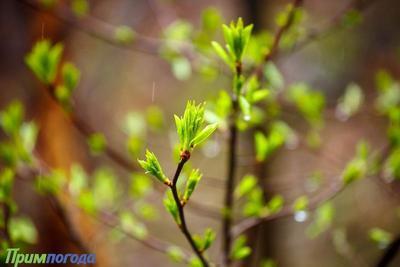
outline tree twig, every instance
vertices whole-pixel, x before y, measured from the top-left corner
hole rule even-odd
[[[183,168],[185,164],[190,158],[190,152],[182,153],[180,162],[179,162],[175,173],[173,179],[172,184],[170,187],[176,205],[178,209],[178,211],[180,222],[179,226],[183,234],[189,243],[192,249],[196,255],[202,263],[204,267],[208,267],[209,265],[208,261],[205,258],[203,254],[196,245],[190,232],[187,226],[184,211],[184,207],[179,196],[177,185],[179,177]]]

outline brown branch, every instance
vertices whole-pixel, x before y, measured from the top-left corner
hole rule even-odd
[[[196,245],[190,232],[187,226],[184,211],[184,206],[179,196],[177,185],[179,177],[183,168],[185,164],[190,158],[190,153],[188,152],[186,153],[182,153],[180,162],[179,162],[175,173],[173,179],[172,184],[170,187],[175,203],[177,207],[180,221],[178,225],[182,232],[185,237],[189,243],[192,249],[201,262],[204,267],[208,267],[209,265],[208,261],[205,258],[203,254]]]
[[[296,10],[302,5],[303,1],[304,0],[294,0],[292,5],[294,6],[292,8],[285,23],[280,27],[279,27],[274,36],[273,42],[271,47],[269,51],[265,54],[263,62],[256,67],[252,73],[258,77],[262,76],[262,69],[265,63],[266,63],[271,60],[278,54],[280,42],[285,33],[290,29],[294,21]]]
[[[385,267],[389,266],[392,261],[393,261],[397,254],[400,249],[400,235],[398,235],[389,245],[385,250],[384,253],[376,265],[376,267]]]
[[[231,262],[230,255],[232,240],[232,235],[231,230],[233,218],[233,207],[234,203],[233,194],[234,189],[236,172],[237,164],[237,150],[238,140],[237,118],[239,114],[239,107],[238,96],[236,88],[233,88],[233,91],[231,99],[232,103],[232,107],[230,116],[229,121],[229,132],[228,151],[227,174],[227,178],[225,188],[225,195],[222,222],[222,229],[223,263],[225,267],[229,266]],[[239,80],[242,74],[242,62],[236,62],[235,75]]]
[[[48,200],[55,213],[58,217],[64,226],[67,232],[68,236],[70,240],[82,253],[87,254],[91,254],[90,250],[82,239],[79,233],[76,229],[66,209],[57,196],[49,194],[47,197]]]
[[[134,52],[138,52],[156,56],[158,56],[160,48],[165,44],[169,44],[179,48],[181,52],[187,56],[189,60],[193,61],[201,56],[195,49],[191,43],[182,41],[177,41],[165,40],[146,36],[136,33],[135,38],[131,44],[125,44],[120,42],[114,37],[115,31],[117,27],[89,15],[86,15],[82,18],[78,18],[70,9],[70,8],[62,4],[58,4],[50,9],[41,8],[34,0],[18,0],[22,3],[36,11],[40,12],[44,12],[70,26],[86,34],[104,42],[119,48]]]
[[[372,0],[364,2],[358,0],[354,0],[350,2],[341,10],[328,21],[325,26],[320,29],[310,30],[305,38],[301,41],[294,45],[294,47],[288,51],[279,54],[278,57],[285,57],[290,56],[297,52],[298,52],[310,44],[321,39],[342,28],[346,27],[342,22],[343,17],[346,15],[349,10],[355,9],[361,12],[366,12],[373,4],[377,2],[376,0]]]

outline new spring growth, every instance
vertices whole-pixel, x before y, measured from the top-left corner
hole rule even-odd
[[[169,186],[171,186],[172,182],[166,177],[154,153],[153,153],[148,150],[146,150],[146,155],[145,153],[146,159],[144,160],[138,160],[139,163],[141,167],[145,170],[146,174],[150,174],[156,178],[160,181]]]
[[[30,53],[26,56],[25,61],[28,66],[34,73],[40,81],[47,85],[52,84],[56,78],[57,70],[58,65],[60,61],[63,48],[62,44],[57,44],[52,46],[49,40],[42,40],[44,41],[37,42]]]
[[[189,199],[197,185],[201,179],[202,178],[202,174],[200,173],[199,169],[193,169],[190,174],[188,179],[186,183],[186,186],[184,194],[182,200],[182,205],[185,205]]]
[[[223,31],[224,39],[226,44],[224,49],[220,44],[216,42],[212,42],[212,45],[216,52],[223,61],[229,66],[233,69],[237,68],[241,61],[245,50],[249,42],[253,25],[244,26],[242,18],[239,18],[236,23],[236,24],[232,21],[229,26],[224,24],[222,27]]]
[[[197,145],[203,142],[215,131],[217,127],[217,123],[207,125],[207,126],[201,129],[204,122],[204,103],[196,105],[194,101],[188,101],[184,114],[182,117],[175,115],[175,122],[180,143],[181,158],[187,160],[190,158],[190,151]]]

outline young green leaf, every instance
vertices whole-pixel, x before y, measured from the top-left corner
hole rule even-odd
[[[200,180],[202,176],[202,175],[198,169],[193,169],[190,174],[188,179],[186,183],[186,187],[182,201],[185,203],[187,202],[195,189]]]
[[[379,248],[383,249],[387,247],[393,239],[393,235],[389,232],[380,228],[376,227],[370,230],[368,234],[370,239],[374,242],[379,246]]]
[[[138,160],[139,163],[146,173],[151,175],[158,179],[160,181],[167,185],[171,185],[171,181],[166,177],[154,153],[153,153],[148,150],[146,150],[146,160]]]
[[[131,27],[125,25],[121,25],[116,28],[114,32],[114,36],[115,40],[121,44],[127,45],[132,43],[134,41],[136,33],[132,29]]]
[[[63,63],[62,71],[62,75],[63,85],[67,88],[69,92],[72,92],[77,86],[79,82],[80,78],[80,72],[78,68],[73,64],[69,62],[68,62],[64,64]]]
[[[179,214],[178,208],[176,203],[171,192],[169,191],[168,191],[165,196],[163,202],[164,205],[167,210],[172,216],[177,224],[180,225],[181,223],[180,219]]]
[[[104,150],[107,144],[107,142],[105,136],[101,133],[95,133],[90,135],[87,141],[91,152],[95,155],[101,154]]]
[[[208,137],[212,135],[214,131],[218,128],[218,123],[214,123],[208,125],[202,130],[198,133],[192,141],[192,145],[193,147],[198,145],[205,141]]]
[[[247,257],[251,254],[252,251],[250,247],[246,246],[246,242],[247,240],[245,236],[243,235],[241,235],[235,240],[233,244],[231,253],[230,255],[233,260],[241,260]]]
[[[32,70],[39,80],[48,85],[53,83],[55,79],[63,48],[62,44],[51,45],[50,41],[46,40],[43,40],[36,43],[31,52],[26,56],[25,61],[29,68]]]
[[[234,193],[237,198],[239,198],[248,194],[253,189],[257,186],[257,178],[253,175],[247,175],[243,177],[237,186]]]
[[[175,122],[178,135],[180,142],[180,146],[181,152],[189,152],[193,147],[207,139],[215,130],[217,127],[216,123],[209,125],[202,130],[200,129],[204,122],[204,103],[202,104],[196,105],[194,101],[188,101],[184,114],[181,118],[175,115]]]

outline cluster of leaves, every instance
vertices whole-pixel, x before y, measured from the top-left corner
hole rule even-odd
[[[235,190],[235,196],[237,199],[244,198],[245,200],[242,211],[243,215],[249,217],[265,217],[272,214],[279,212],[282,208],[284,204],[284,198],[280,195],[276,195],[271,198],[267,203],[264,199],[265,199],[263,191],[258,184],[258,180],[255,176],[251,175],[245,175],[241,180],[237,186]]]
[[[201,172],[197,169],[192,169],[187,179],[184,188],[179,188],[178,181],[182,184],[181,180],[178,180],[179,177],[174,177],[174,180],[169,179],[164,173],[160,164],[154,153],[146,150],[146,160],[138,160],[139,164],[147,173],[171,188],[171,190],[167,192],[163,202],[166,209],[172,216],[179,227],[185,227],[182,223],[180,211],[189,200],[196,188],[202,177]],[[180,117],[175,114],[175,121],[177,133],[179,138],[180,156],[182,167],[190,158],[193,148],[205,141],[217,129],[217,123],[209,124],[204,127],[204,112],[205,114],[204,104],[195,105],[195,102],[189,101],[186,106],[183,116]],[[202,253],[208,249],[215,239],[215,232],[211,229],[207,229],[203,236],[197,235],[192,236],[197,249]],[[181,260],[181,254],[178,248],[171,248],[171,257],[176,261]],[[198,258],[194,257],[190,266],[203,266]],[[173,194],[174,190],[178,190],[179,203],[178,203]],[[180,176],[180,173],[175,174]]]
[[[71,63],[67,62],[62,65],[61,70],[61,83],[55,84],[60,64],[63,48],[62,44],[58,44],[52,45],[49,40],[43,40],[36,43],[31,52],[26,56],[25,60],[27,65],[41,82],[45,85],[49,87],[49,90],[54,90],[53,94],[57,100],[67,107],[70,103],[71,96],[74,90],[78,85],[80,77],[80,71]]]
[[[0,171],[0,231],[5,232],[9,239],[2,239],[0,243],[1,251],[5,251],[6,248],[12,244],[24,247],[28,244],[34,244],[37,240],[37,232],[35,226],[29,218],[19,213],[17,204],[14,200],[13,195],[15,178],[18,174],[18,168],[22,165],[29,164],[33,164],[33,159],[32,154],[36,141],[38,130],[35,122],[24,122],[24,108],[20,102],[13,102],[0,113],[0,125],[2,133],[7,137],[0,143],[0,156],[2,167]],[[0,258],[4,256],[1,252]]]

